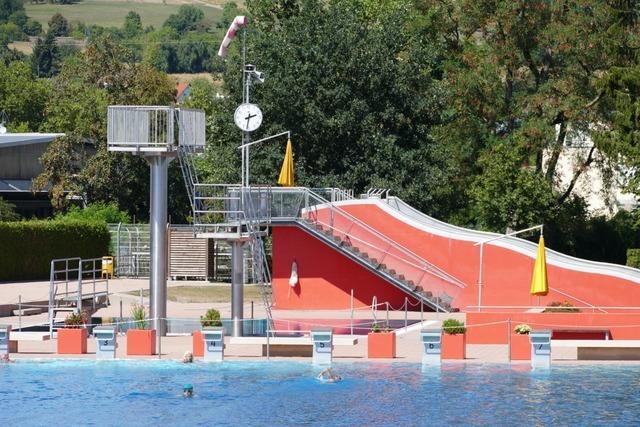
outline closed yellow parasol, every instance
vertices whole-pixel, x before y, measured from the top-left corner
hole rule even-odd
[[[534,295],[541,296],[547,296],[549,289],[548,285],[547,272],[545,250],[544,238],[541,234],[539,241],[538,249],[532,278],[530,294]]]
[[[290,139],[288,139],[286,149],[285,156],[280,173],[278,181],[278,184],[282,186],[290,187],[294,186],[294,173],[293,156],[292,143]]]

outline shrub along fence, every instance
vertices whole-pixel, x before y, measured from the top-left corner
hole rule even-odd
[[[49,280],[50,265],[51,259],[73,257],[90,258],[99,257],[107,254],[109,246],[110,235],[106,224],[101,222],[64,220],[60,221],[56,220],[47,221],[0,222],[0,281],[19,280]]]
[[[628,249],[627,252],[627,266],[630,266],[636,268],[640,268],[640,249]]]

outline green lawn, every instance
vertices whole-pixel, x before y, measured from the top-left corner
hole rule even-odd
[[[203,303],[207,302],[216,303],[231,302],[231,286],[210,285],[212,286],[180,286],[168,287],[167,292],[167,298],[171,301],[185,303]],[[244,301],[261,301],[261,296],[259,286],[244,286]],[[143,290],[143,297],[148,297],[149,293],[148,289]],[[139,291],[128,292],[128,294],[139,296]]]
[[[175,2],[169,2],[165,4],[159,1],[148,0],[144,1],[96,0],[83,0],[78,3],[69,5],[49,4],[33,4],[29,2],[24,3],[27,15],[41,23],[45,29],[52,15],[59,12],[70,22],[79,21],[89,24],[95,24],[107,27],[111,26],[122,27],[127,12],[135,11],[141,15],[143,27],[151,25],[158,29],[170,15],[176,13],[180,5]],[[205,19],[214,22],[218,20],[222,12],[220,8],[201,5],[202,4],[194,4],[205,12]],[[219,4],[224,2],[211,1],[208,3]]]

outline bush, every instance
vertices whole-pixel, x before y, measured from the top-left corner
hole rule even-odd
[[[464,322],[460,321],[456,319],[445,319],[442,324],[442,328],[444,332],[451,335],[462,334],[466,333],[466,328]]]
[[[88,258],[100,257],[108,253],[110,235],[105,223],[78,221],[24,221],[22,222],[0,222],[0,281],[49,279],[50,265],[52,259],[75,257]]]
[[[88,318],[89,320],[88,314],[85,310],[81,312],[75,312],[68,315],[64,321],[65,327],[68,328],[80,328],[85,325],[89,323]]]
[[[515,333],[520,335],[525,334],[529,334],[530,330],[531,332],[531,328],[530,326],[525,324],[520,324],[522,325],[517,325],[514,329],[514,331]]]
[[[636,268],[640,268],[640,249],[629,249],[628,248],[627,253],[626,265],[632,267]]]
[[[115,202],[106,203],[100,202],[96,202],[83,209],[77,206],[71,207],[67,213],[56,215],[56,220],[69,220],[96,221],[108,223],[130,223],[131,219],[128,213],[121,210]]]
[[[573,313],[580,312],[580,309],[576,308],[572,304],[567,301],[560,302],[556,301],[549,304],[547,306],[543,311],[543,313]]]
[[[202,327],[218,327],[223,325],[220,319],[220,312],[215,309],[210,309],[206,312],[205,316],[200,316],[200,320]]]
[[[148,329],[148,323],[146,310],[144,306],[139,304],[133,304],[131,310],[131,317],[134,323],[135,329]]]

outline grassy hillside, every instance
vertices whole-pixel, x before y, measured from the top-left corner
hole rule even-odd
[[[127,13],[133,10],[141,15],[143,27],[151,25],[157,28],[162,25],[169,15],[176,13],[181,4],[191,3],[202,9],[205,14],[205,19],[215,21],[221,17],[223,0],[194,1],[168,0],[164,2],[160,0],[83,0],[77,3],[69,5],[48,4],[33,4],[29,2],[24,3],[27,15],[40,22],[45,29],[52,15],[59,12],[70,22],[81,21],[87,24],[95,24],[107,27],[112,26],[121,27]]]

